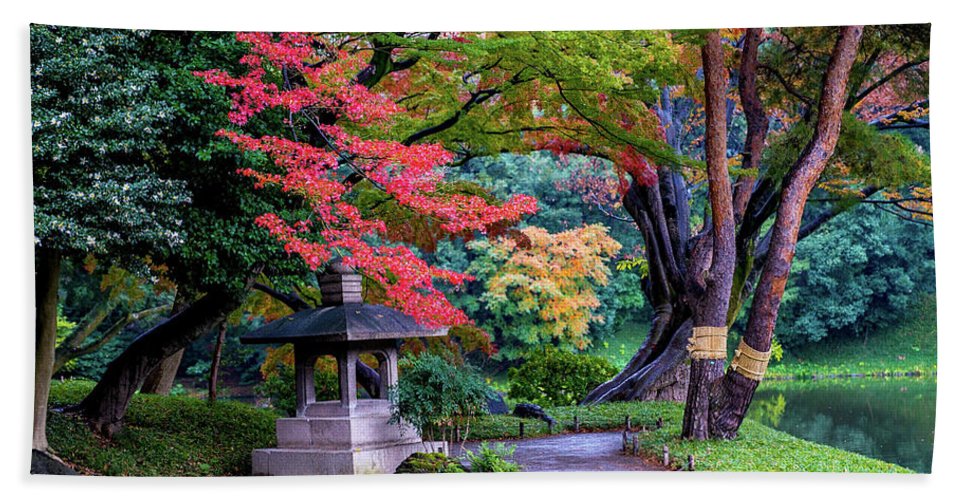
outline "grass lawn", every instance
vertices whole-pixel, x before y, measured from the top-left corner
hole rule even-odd
[[[899,376],[912,374],[935,375],[937,370],[937,342],[936,297],[932,295],[924,298],[905,320],[890,326],[866,340],[859,338],[846,340],[833,344],[823,343],[804,346],[785,354],[782,361],[770,363],[766,378],[811,378],[853,375],[880,376]]]
[[[679,439],[683,405],[677,403],[659,402],[602,403],[587,407],[555,407],[546,410],[557,422],[551,433],[572,432],[574,414],[579,415],[582,431],[623,429],[626,414],[631,416],[632,426],[636,429],[646,426],[649,430],[639,433],[643,453],[654,458],[660,458],[665,444],[669,447],[673,469],[683,468],[689,454],[694,455],[696,471],[773,471],[796,472],[887,472],[910,473],[910,469],[839,449],[803,440],[748,419],[744,423],[737,439],[730,441],[713,440],[700,442]],[[507,415],[480,417],[471,427],[469,439],[480,440],[515,439],[519,434],[519,422],[525,422],[525,437],[536,437],[548,434],[546,423],[537,420],[521,419]],[[659,417],[665,422],[661,429],[654,429]]]

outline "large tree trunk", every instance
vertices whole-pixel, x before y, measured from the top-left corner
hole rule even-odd
[[[49,393],[53,369],[56,340],[57,312],[61,257],[59,251],[36,246],[35,279],[35,301],[36,311],[35,334],[35,371],[32,448],[36,450],[47,451],[48,447],[46,432]]]
[[[642,290],[655,311],[651,328],[636,353],[625,367],[614,377],[593,390],[583,399],[582,404],[629,400],[663,400],[684,401],[688,381],[688,371],[685,367],[686,349],[692,326],[692,310],[685,300],[685,276],[689,235],[689,193],[684,179],[680,172],[662,167],[659,171],[659,183],[653,186],[640,186],[635,183],[622,199],[623,205],[636,224],[644,242],[649,271],[648,277],[642,280]],[[664,89],[658,114],[666,131],[666,140],[679,153],[684,128],[680,126],[692,110],[691,100],[673,101],[669,89]]]
[[[632,359],[618,375],[591,391],[580,404],[592,404],[611,401],[652,400],[667,400],[680,401],[684,399],[688,373],[683,364],[687,354],[686,347],[691,334],[692,318],[672,319],[671,309],[666,313],[657,313],[649,336]]]
[[[150,372],[164,360],[185,347],[202,335],[214,328],[242,303],[242,294],[215,289],[183,310],[139,336],[121,355],[109,364],[106,371],[92,391],[74,410],[79,411],[97,432],[109,437],[121,428],[123,417],[133,396],[139,389]]]
[[[650,331],[638,350],[623,370],[612,379],[591,391],[581,403],[590,404],[608,401],[639,400],[658,398],[680,397],[684,392],[683,387],[686,381],[671,375],[684,373],[678,367],[684,362],[687,344],[692,325],[690,308],[684,300],[684,280],[685,244],[681,234],[687,235],[687,225],[683,231],[679,217],[687,217],[687,211],[680,209],[681,203],[687,206],[683,183],[675,180],[679,174],[664,170],[660,174],[660,184],[669,188],[671,192],[662,193],[660,186],[633,186],[624,196],[622,204],[635,221],[644,240],[649,269],[649,274],[642,287],[644,293],[654,308],[655,314]]]
[[[849,73],[856,56],[862,32],[861,26],[848,26],[841,29],[823,81],[817,121],[812,139],[785,178],[767,254],[755,292],[748,322],[743,337],[745,344],[758,351],[769,351],[778,311],[794,256],[806,199],[832,155],[838,140]],[[712,432],[715,436],[730,439],[736,436],[759,382],[730,368],[722,382],[713,392]]]
[[[729,303],[735,264],[735,235],[731,183],[727,166],[727,132],[726,95],[728,88],[728,78],[718,29],[706,34],[702,52],[704,73],[706,126],[705,145],[710,206],[712,211],[711,262],[707,272],[701,266],[701,260],[692,259],[688,275],[694,281],[693,292],[698,297],[694,302],[694,322],[696,327],[726,328]],[[703,440],[709,438],[709,397],[711,386],[723,376],[725,354],[693,351],[689,374],[689,383],[682,427],[682,437]],[[708,243],[699,241],[699,251]]]

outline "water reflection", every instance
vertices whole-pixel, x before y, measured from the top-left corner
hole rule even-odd
[[[766,382],[757,390],[748,417],[777,429],[807,440],[829,445],[901,465],[919,472],[930,472],[932,461],[936,397],[936,378],[901,378],[897,379],[845,379],[785,382]]]

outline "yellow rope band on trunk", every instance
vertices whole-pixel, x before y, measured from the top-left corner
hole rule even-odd
[[[737,372],[741,375],[752,380],[761,381],[765,373],[771,354],[771,349],[768,351],[759,351],[751,347],[742,339],[736,351],[731,363],[731,369]]]
[[[689,343],[687,348],[691,359],[725,359],[727,354],[727,349],[726,344],[728,328],[724,327],[701,326],[692,328],[692,335],[689,339]]]

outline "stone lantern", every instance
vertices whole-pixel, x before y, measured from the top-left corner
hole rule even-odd
[[[346,266],[338,263],[330,266],[320,280],[322,307],[298,312],[275,321],[242,337],[242,343],[293,344],[295,357],[296,417],[277,419],[277,448],[253,450],[252,475],[294,475],[392,473],[403,460],[414,452],[447,451],[445,443],[424,443],[415,427],[390,423],[391,414],[387,391],[396,381],[399,339],[446,335],[446,329],[429,329],[420,325],[411,317],[385,306],[363,303],[361,295],[362,278]],[[314,366],[318,356],[332,355],[338,364],[339,400],[317,402],[314,384]],[[357,398],[356,363],[361,354],[372,354],[379,362],[380,385],[378,393],[368,399]]]

